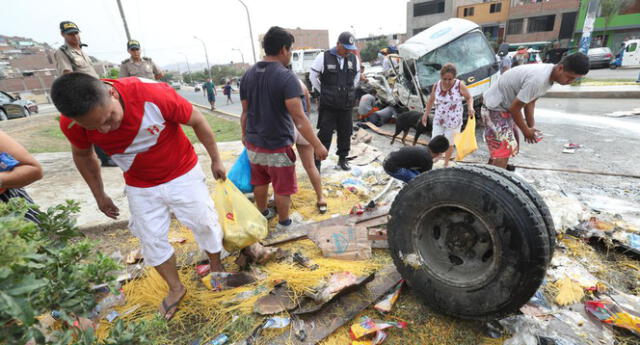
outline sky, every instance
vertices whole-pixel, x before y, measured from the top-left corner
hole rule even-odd
[[[144,56],[150,57],[161,66],[184,62],[187,58],[191,64],[205,62],[203,45],[194,36],[203,40],[206,45],[210,64],[241,62],[240,53],[231,49],[241,49],[247,62],[252,62],[252,51],[246,13],[239,0],[121,0],[132,38],[140,41]],[[79,26],[83,43],[87,43],[86,52],[100,59],[118,63],[130,56],[126,51],[126,35],[116,0],[4,0],[5,4],[0,22],[0,34],[11,36],[23,36],[58,47],[63,43],[58,24],[65,20],[71,20]],[[337,41],[337,36],[343,31],[353,31],[357,37],[406,32],[406,0],[244,0],[250,11],[256,55],[259,59],[259,48],[258,36],[275,25],[287,28],[318,29],[328,29],[330,45]]]

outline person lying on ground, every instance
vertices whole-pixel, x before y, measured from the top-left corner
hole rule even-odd
[[[264,37],[263,46],[266,54],[265,58],[246,72],[241,81],[240,94],[243,109],[241,117],[242,140],[247,150],[251,166],[251,183],[254,187],[254,194],[257,207],[268,220],[276,215],[267,206],[269,184],[273,185],[278,218],[277,231],[289,229],[292,224],[289,214],[291,202],[291,195],[297,192],[295,165],[296,157],[292,147],[295,140],[295,128],[312,147],[316,161],[324,160],[327,156],[327,151],[313,131],[311,124],[304,112],[301,98],[303,94],[298,77],[284,66],[289,66],[291,59],[291,47],[295,39],[290,33],[279,27],[271,27]]]
[[[4,132],[0,130],[0,202],[6,203],[13,198],[23,198],[30,204],[34,203],[24,188],[43,177],[43,171],[41,166],[37,160],[20,144]],[[38,212],[35,208],[30,208],[25,215],[25,218],[34,222],[38,222],[37,218]]]
[[[314,153],[314,149],[305,138],[301,135],[296,128],[295,133],[296,140],[295,144],[305,170],[316,194],[316,206],[320,214],[323,214],[327,212],[327,203],[324,198],[323,193],[320,173],[315,165]],[[301,99],[305,113],[308,119],[310,115],[311,103],[310,94],[305,84],[300,80],[300,84],[304,95]]]
[[[528,143],[537,143],[539,132],[535,127],[534,111],[537,99],[542,96],[556,83],[566,85],[585,75],[589,72],[589,58],[580,52],[564,57],[559,64],[529,64],[510,69],[501,76],[483,95],[484,106],[488,109],[488,113],[483,115],[483,122],[485,126],[485,139],[489,148],[490,156],[489,164],[507,169],[509,158],[516,156],[519,150],[519,134],[516,128],[519,128]],[[524,108],[524,116],[522,112]]]
[[[182,130],[181,125],[191,126],[211,158],[211,170],[215,179],[225,179],[226,172],[220,157],[213,132],[203,115],[167,84],[133,77],[114,80],[102,80],[80,73],[71,73],[59,77],[52,85],[51,96],[56,107],[61,113],[60,128],[71,144],[74,163],[93,194],[100,210],[109,218],[118,219],[119,209],[105,191],[98,163],[91,147],[97,143],[107,152],[123,171],[130,214],[129,229],[140,241],[145,262],[156,269],[169,286],[169,291],[160,308],[161,313],[167,320],[173,316],[186,291],[178,276],[174,251],[168,240],[172,213],[183,224],[192,230],[198,246],[208,254],[211,273],[225,272],[220,258],[223,235],[204,175],[193,146]],[[224,282],[228,287],[236,276],[231,274]]]
[[[449,141],[443,134],[432,138],[427,147],[417,146],[410,146],[404,147],[396,151],[390,153],[385,159],[383,163],[383,167],[386,173],[395,178],[407,183],[422,173],[432,169],[433,165],[433,161],[449,148]]]
[[[463,83],[458,79],[456,79],[457,73],[456,67],[453,64],[449,63],[443,66],[440,71],[441,78],[433,87],[422,118],[422,125],[427,127],[428,117],[435,102],[436,105],[435,114],[433,121],[432,137],[443,135],[448,139],[450,146],[444,155],[445,162],[444,165],[447,168],[454,148],[454,137],[460,132],[463,121],[463,99],[466,100],[469,118],[473,118],[475,114],[473,106],[473,99],[469,91]]]
[[[387,123],[391,121],[392,118],[398,114],[398,113],[395,107],[390,105],[382,109],[372,112],[368,119],[363,121],[372,123],[376,126],[380,127]]]

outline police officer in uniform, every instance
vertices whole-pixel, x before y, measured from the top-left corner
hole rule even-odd
[[[55,51],[54,56],[56,67],[60,75],[73,72],[85,73],[99,79],[99,76],[92,65],[90,57],[82,51],[82,47],[87,45],[81,43],[78,26],[74,23],[70,21],[62,21],[60,25],[61,34],[64,39],[65,44]],[[113,167],[117,166],[103,150],[94,145],[95,150],[100,160],[103,167]]]
[[[119,77],[130,77],[132,76],[158,80],[162,78],[163,75],[157,65],[148,57],[141,57],[140,48],[140,43],[136,40],[130,40],[127,44],[127,50],[131,57],[121,62]]]
[[[320,96],[318,122],[318,138],[329,151],[334,130],[337,131],[337,143],[338,167],[343,170],[350,170],[349,164],[346,159],[349,153],[352,130],[352,110],[355,100],[355,86],[359,80],[360,74],[360,63],[358,57],[353,53],[357,51],[354,36],[348,32],[342,32],[335,47],[317,56],[312,65],[309,77],[314,89],[320,91]],[[316,160],[316,165],[320,172],[320,162]]]
[[[99,77],[92,65],[90,58],[82,51],[82,47],[87,45],[81,43],[78,26],[74,23],[69,21],[62,21],[60,25],[61,34],[64,39],[65,44],[55,51],[54,56],[56,63],[56,67],[60,75],[72,72],[81,72],[99,79]]]

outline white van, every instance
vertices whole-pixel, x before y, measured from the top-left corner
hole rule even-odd
[[[440,70],[445,63],[452,63],[456,66],[458,74],[457,78],[464,82],[474,98],[474,106],[479,110],[482,103],[482,93],[490,88],[491,83],[497,81],[498,63],[496,57],[480,26],[471,21],[457,18],[453,18],[439,23],[428,29],[414,36],[399,46],[400,64],[393,67],[396,77],[393,87],[393,93],[396,103],[411,110],[423,111],[427,101],[433,85],[440,79]]]
[[[298,50],[293,50],[292,53],[291,63],[292,71],[298,75],[303,81],[307,81],[311,66],[317,55],[323,53],[323,49],[302,49]]]

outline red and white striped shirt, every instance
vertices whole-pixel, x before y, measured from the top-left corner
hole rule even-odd
[[[94,143],[103,149],[123,171],[126,184],[130,186],[144,188],[156,186],[170,181],[190,171],[197,163],[197,156],[191,143],[182,130],[180,125],[189,122],[193,108],[189,102],[179,95],[168,84],[135,77],[129,77],[116,80],[102,79],[114,87],[120,95],[124,109],[124,113],[120,128],[104,134],[94,130],[87,130],[76,124],[72,124],[72,119],[61,115],[60,128],[71,143],[78,148],[87,149]]]

